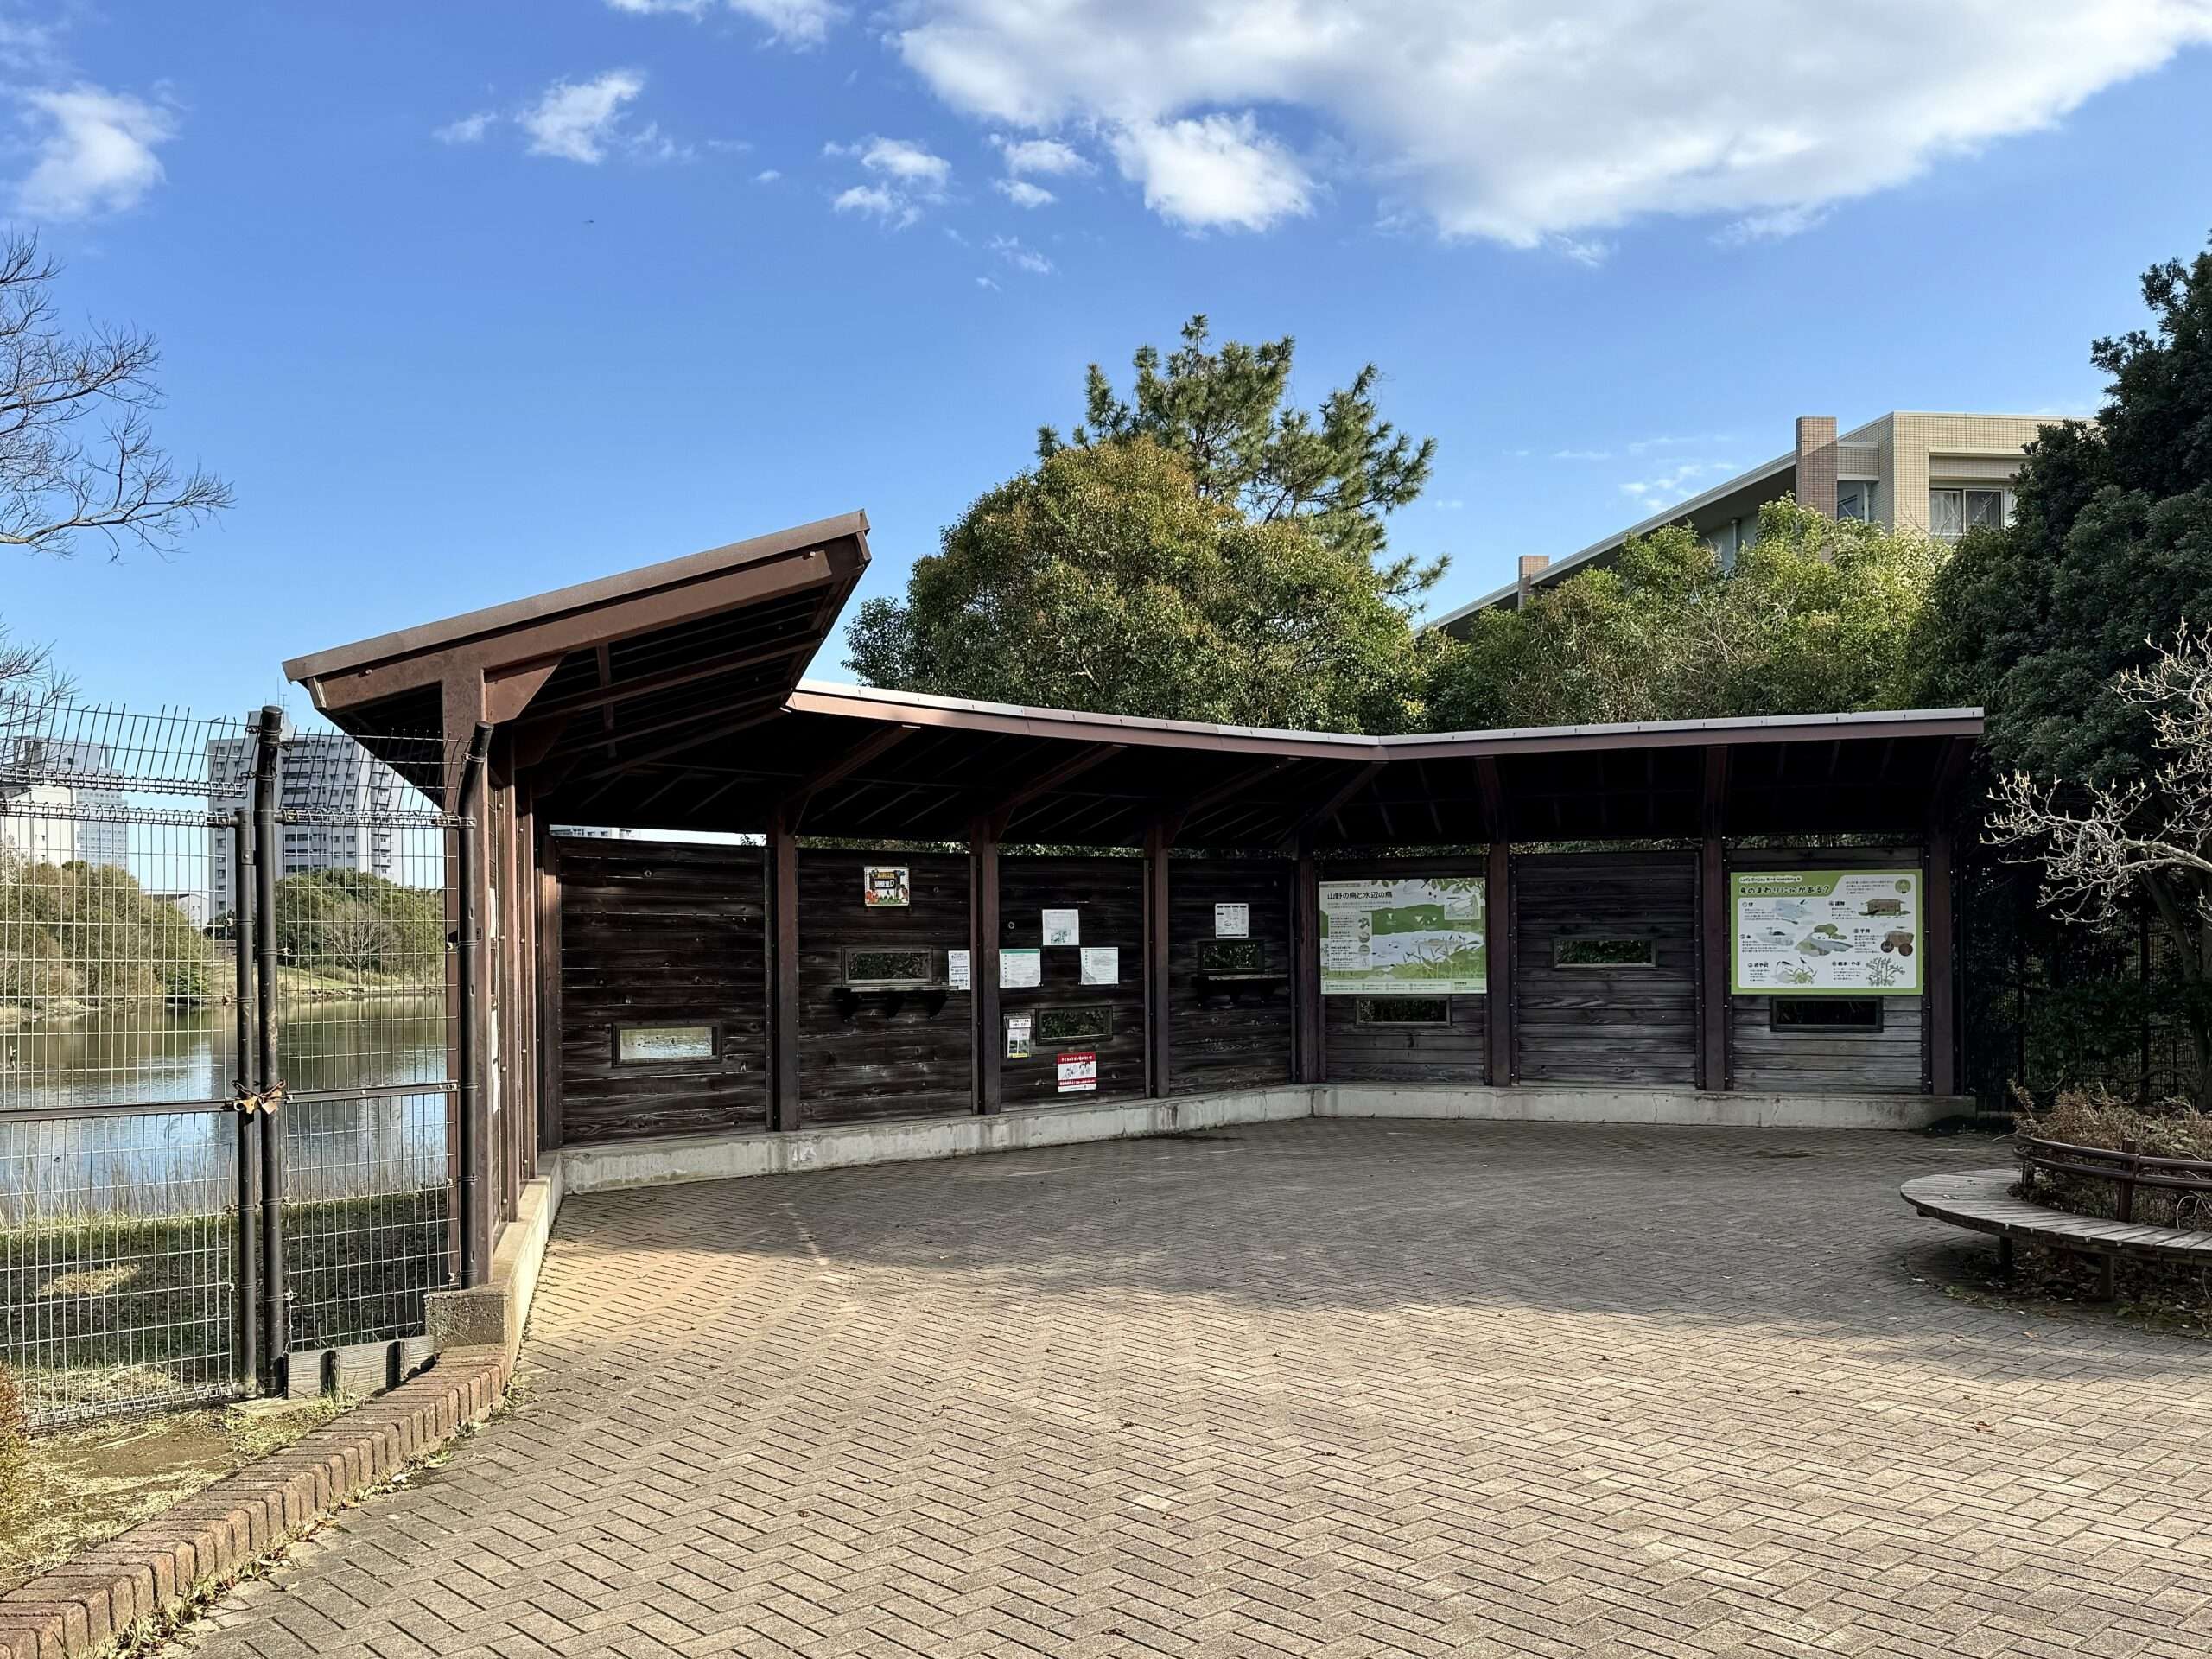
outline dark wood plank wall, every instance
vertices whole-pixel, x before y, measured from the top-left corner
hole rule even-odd
[[[1691,853],[1529,855],[1514,858],[1517,1077],[1526,1082],[1586,1082],[1688,1086],[1694,1082],[1696,1024],[1696,855]],[[1564,969],[1554,965],[1554,941],[1577,936],[1647,938],[1656,944],[1656,964],[1647,969]]]
[[[1881,997],[1883,1025],[1878,1031],[1826,1027],[1770,1028],[1770,998],[1738,995],[1732,999],[1731,1011],[1731,1065],[1733,1086],[1740,1090],[1820,1094],[1910,1094],[1921,1092],[1925,1065],[1923,998],[1915,996]]]
[[[1033,1011],[1043,1007],[1109,1003],[1114,1010],[1114,1035],[1109,1041],[1065,1046],[1071,1050],[1096,1048],[1099,1083],[1095,1095],[1060,1095],[1057,1083],[1056,1056],[1061,1046],[1035,1040],[1030,1059],[1003,1059],[1003,1097],[1007,1106],[1068,1103],[1088,1098],[1141,1097],[1145,1092],[1142,963],[1142,861],[1135,858],[1026,857],[1009,855],[1001,860],[1001,949],[1039,946],[1043,907],[1080,909],[1082,943],[1120,948],[1118,987],[1082,987],[1077,949],[1058,947],[1043,952],[1041,988],[1001,990],[1002,1012]]]
[[[632,1137],[762,1127],[766,1109],[764,892],[760,849],[561,837],[555,842],[561,877],[561,1042],[564,1140],[570,1144]],[[721,1050],[716,1060],[619,1065],[613,1060],[614,1028],[620,1023],[719,1024]]]
[[[1171,1093],[1177,1094],[1285,1084],[1291,1080],[1293,1013],[1288,979],[1293,863],[1274,859],[1173,859],[1168,860],[1170,916],[1169,982]],[[1269,971],[1284,976],[1280,981],[1238,990],[1233,1000],[1219,989],[1202,998],[1196,978],[1199,944],[1215,938],[1215,906],[1237,902],[1249,906],[1249,938],[1262,944]]]
[[[932,951],[934,975],[943,977],[946,951],[968,949],[969,862],[966,855],[801,849],[798,860],[799,957],[799,1084],[801,1122],[810,1126],[883,1118],[968,1114],[972,1109],[969,992],[862,992],[842,1006],[836,990],[843,978],[843,951],[855,946],[920,948]],[[861,902],[863,866],[904,865],[910,870],[911,905],[868,909]]]

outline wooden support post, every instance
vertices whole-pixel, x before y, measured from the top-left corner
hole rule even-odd
[[[1732,1088],[1729,1061],[1730,969],[1732,929],[1728,901],[1724,835],[1729,752],[1725,746],[1711,746],[1704,752],[1704,780],[1699,879],[1697,1009],[1695,1074],[1697,1088],[1711,1092]]]
[[[558,842],[541,824],[537,853],[538,907],[536,970],[538,1017],[538,1104],[539,1142],[542,1151],[556,1151],[564,1141],[563,1090],[562,906]]]
[[[1487,978],[1484,1082],[1494,1087],[1508,1087],[1514,1082],[1514,999],[1512,985],[1513,934],[1510,842],[1501,837],[1491,842],[1488,854],[1485,913]]]
[[[768,904],[766,933],[770,1068],[769,1128],[778,1131],[796,1131],[802,1123],[800,1058],[798,1034],[798,930],[796,840],[787,817],[780,810],[772,817],[766,836]]]
[[[1172,1019],[1170,989],[1170,854],[1174,826],[1156,818],[1147,832],[1145,855],[1142,945],[1147,1093],[1150,1098],[1166,1098],[1172,1092]]]
[[[971,1052],[975,1110],[991,1116],[1002,1110],[1002,1065],[1004,1047],[1000,993],[1000,953],[1001,934],[999,849],[995,828],[987,818],[979,818],[970,828],[969,899],[970,902],[969,939],[971,985]]]
[[[1293,1004],[1293,1082],[1317,1084],[1325,1081],[1325,1006],[1321,990],[1321,955],[1318,868],[1310,833],[1299,840],[1293,874],[1291,961],[1291,990]]]
[[[1955,928],[1953,908],[1953,850],[1948,822],[1939,822],[1929,828],[1924,874],[1926,937],[1923,944],[1929,1039],[1929,1090],[1935,1095],[1950,1095],[1958,1091]]]

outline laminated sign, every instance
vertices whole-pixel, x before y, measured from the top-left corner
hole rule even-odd
[[[1215,906],[1215,937],[1219,939],[1241,939],[1249,937],[1249,905],[1242,903],[1217,903]]]
[[[1095,1091],[1097,1085],[1097,1063],[1095,1051],[1059,1052],[1057,1057],[1057,1092],[1080,1092]]]
[[[911,905],[911,887],[908,867],[865,866],[863,872],[863,899],[865,907],[906,907]]]
[[[1117,946],[1080,946],[1080,983],[1084,986],[1116,986],[1119,984]]]
[[[1325,995],[1429,996],[1483,994],[1487,991],[1486,880],[1483,875],[1389,878],[1319,883],[1322,989]]]
[[[1080,910],[1076,908],[1047,908],[1041,911],[1041,939],[1044,946],[1080,946]]]
[[[946,952],[947,973],[947,989],[963,991],[971,989],[971,953],[965,950],[950,950]]]
[[[1923,873],[1917,869],[1736,872],[1730,876],[1733,931],[1731,988],[1738,994],[1799,995],[1918,995],[1923,990],[1921,960]]]
[[[1001,950],[999,959],[999,982],[1001,988],[1036,988],[1041,985],[1041,951],[1036,948]]]
[[[1028,1058],[1032,1054],[1033,1014],[1024,1014],[1005,1015],[1005,1051],[1007,1058]]]

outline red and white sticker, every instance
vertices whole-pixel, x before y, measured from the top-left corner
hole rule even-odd
[[[1095,1091],[1097,1086],[1097,1063],[1096,1052],[1068,1052],[1057,1055],[1058,1091],[1062,1093]]]

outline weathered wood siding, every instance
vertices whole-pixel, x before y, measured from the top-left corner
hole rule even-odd
[[[572,1144],[632,1137],[762,1127],[766,1111],[764,885],[760,849],[561,837],[555,842],[561,878],[561,1053],[564,1141]],[[620,1065],[614,1062],[614,1028],[620,1024],[702,1024],[721,1027],[721,1052],[715,1060]]]
[[[1526,855],[1513,860],[1518,1078],[1528,1083],[1566,1081],[1686,1086],[1694,1082],[1696,988],[1695,855],[1639,853]],[[1554,963],[1556,941],[1576,938],[1649,938],[1656,949],[1654,966],[1620,969],[1561,968]]]
[[[943,977],[946,951],[968,949],[969,875],[967,856],[804,849],[798,855],[800,1111],[802,1124],[850,1122],[878,1118],[965,1114],[972,1109],[969,992],[861,992],[841,1000],[844,951],[850,947],[926,949],[932,953],[934,974]],[[869,909],[861,901],[864,865],[905,865],[910,871],[911,905]]]
[[[1292,1007],[1288,978],[1292,863],[1274,859],[1172,859],[1169,868],[1170,1079],[1173,1094],[1287,1084],[1292,1076]],[[1283,976],[1277,982],[1201,996],[1197,981],[1199,945],[1215,938],[1215,906],[1225,902],[1249,907],[1249,938],[1262,945],[1268,971]]]
[[[1879,1030],[1822,1027],[1770,1028],[1770,998],[1741,995],[1731,1000],[1731,1074],[1737,1089],[1821,1094],[1921,1093],[1925,1066],[1923,999],[1918,996],[1883,997],[1883,1024]]]
[[[1058,947],[1043,952],[1040,989],[1002,989],[1001,1011],[1021,1012],[1056,1006],[1110,1004],[1115,1014],[1111,1039],[1066,1046],[1071,1052],[1096,1049],[1099,1083],[1095,1095],[1058,1093],[1055,1057],[1062,1046],[1036,1040],[1031,1058],[1002,1060],[1003,1098],[1007,1106],[1046,1104],[1145,1094],[1142,959],[1142,861],[1136,858],[1025,857],[1009,855],[1001,861],[1001,949],[1039,947],[1044,907],[1080,909],[1082,944],[1119,947],[1119,984],[1114,988],[1082,986],[1078,950]]]

